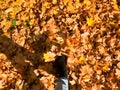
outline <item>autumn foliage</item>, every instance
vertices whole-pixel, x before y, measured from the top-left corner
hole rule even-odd
[[[59,55],[64,54],[68,56],[68,60],[67,64],[68,68],[68,75],[70,90],[120,90],[120,0],[0,0],[0,90],[54,90],[56,82],[56,78],[54,74],[55,70],[52,66],[56,56]]]

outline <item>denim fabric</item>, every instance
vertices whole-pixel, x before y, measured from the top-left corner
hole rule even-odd
[[[60,77],[62,78],[59,78],[57,84],[55,88],[55,90],[68,90],[68,79],[64,77]]]

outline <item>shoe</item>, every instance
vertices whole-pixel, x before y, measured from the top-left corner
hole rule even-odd
[[[54,63],[54,67],[56,71],[56,73],[57,73],[59,78],[62,77],[66,77],[67,79],[67,65],[66,67],[67,63],[67,58],[69,58],[65,55],[60,55],[62,56],[57,56]]]

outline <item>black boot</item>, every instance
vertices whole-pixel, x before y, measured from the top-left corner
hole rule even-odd
[[[56,72],[59,76],[59,78],[62,77],[66,77],[67,79],[67,66],[66,68],[67,62],[67,56],[65,55],[61,55],[63,56],[57,56],[54,63],[54,67],[56,71]]]

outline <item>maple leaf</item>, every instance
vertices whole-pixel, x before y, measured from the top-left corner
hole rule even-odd
[[[85,57],[83,56],[81,56],[78,61],[79,64],[84,64],[85,62]]]
[[[109,69],[108,65],[104,65],[106,66],[102,67],[102,70],[105,72],[107,72]]]
[[[54,10],[53,13],[55,15],[59,14],[58,13],[58,10]]]
[[[88,26],[93,26],[94,25],[94,21],[93,18],[87,18],[89,17],[86,18]]]
[[[43,57],[46,61],[46,59],[50,59],[50,56],[48,54],[44,53]]]
[[[34,20],[30,20],[29,23],[30,27],[31,26],[34,24]]]

